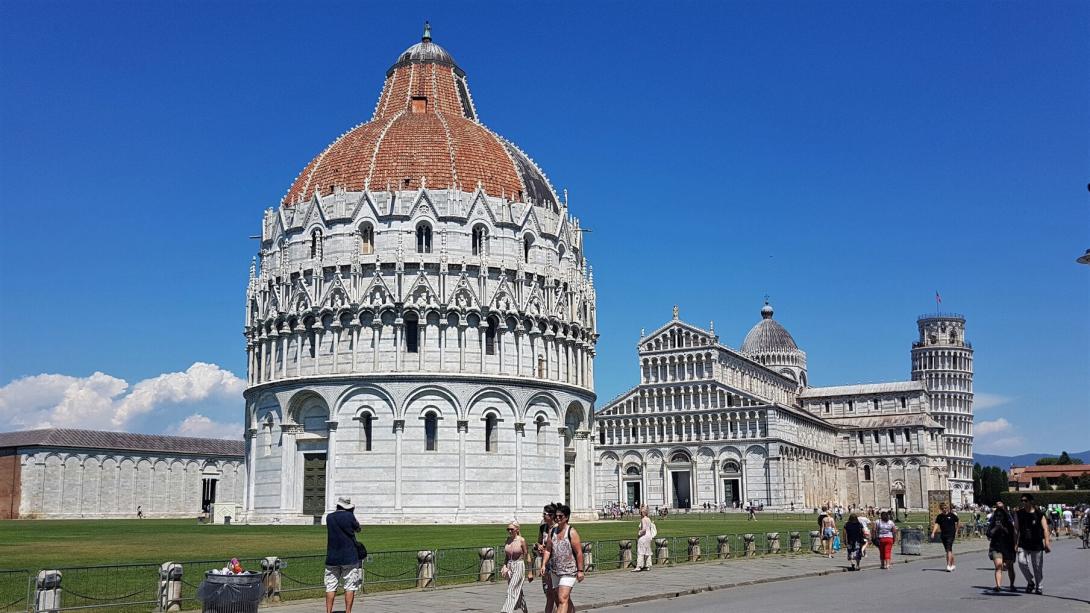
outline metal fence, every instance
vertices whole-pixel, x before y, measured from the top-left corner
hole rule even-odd
[[[425,588],[483,581],[499,581],[504,559],[503,545],[492,547],[492,557],[483,556],[481,547],[444,548],[425,551],[398,551],[372,552],[364,565],[364,592]],[[129,564],[58,568],[62,573],[62,607],[55,610],[87,613],[143,613],[160,610],[161,585],[158,564]],[[765,532],[659,537],[652,542],[652,563],[658,566],[688,564],[715,560],[775,555],[810,554],[816,544],[810,531],[783,531],[771,537]],[[323,594],[324,555],[281,557],[279,595],[282,600],[320,598]],[[0,613],[34,612],[36,572],[25,569],[0,570]],[[588,573],[632,568],[638,560],[636,539],[589,540],[591,558],[586,563]],[[221,560],[180,561],[184,570],[176,600],[183,610],[200,609],[197,590],[206,572],[224,566]],[[240,559],[244,569],[261,570],[261,558]],[[958,538],[969,538],[976,534],[972,526],[965,525]]]

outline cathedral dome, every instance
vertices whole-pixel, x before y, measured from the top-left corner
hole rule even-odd
[[[783,326],[773,319],[773,309],[767,302],[761,310],[762,321],[755,325],[747,334],[742,344],[740,351],[747,355],[794,352],[799,350],[791,335]]]
[[[385,83],[370,121],[356,126],[338,138],[310,161],[294,181],[281,203],[289,207],[314,195],[330,195],[337,186],[350,191],[377,190],[457,189],[472,192],[479,186],[488,194],[556,209],[558,201],[555,191],[539,167],[519,148],[480,123],[464,72],[449,53],[431,40],[430,28],[426,28],[422,40],[405,50],[387,72]]]

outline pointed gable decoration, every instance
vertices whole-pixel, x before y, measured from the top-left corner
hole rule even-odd
[[[463,271],[460,275],[457,283],[452,293],[454,307],[464,312],[469,309],[478,309],[480,304],[479,300],[470,283],[467,274]]]
[[[393,298],[394,294],[388,286],[380,273],[376,270],[368,287],[365,291],[359,298],[360,304],[375,308],[386,306],[393,306],[394,302]]]
[[[403,301],[406,306],[413,306],[422,311],[427,307],[438,307],[439,295],[428,278],[423,272],[419,272],[416,278],[411,285]]]
[[[333,281],[329,284],[321,301],[321,306],[336,310],[348,306],[352,301],[350,293],[344,285],[340,275],[334,275]]]

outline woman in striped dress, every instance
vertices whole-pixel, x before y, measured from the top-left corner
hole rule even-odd
[[[520,527],[517,522],[513,522],[507,526],[507,540],[504,547],[505,555],[505,562],[500,574],[508,581],[506,599],[501,610],[502,613],[512,613],[517,609],[521,609],[524,613],[528,613],[528,609],[523,592],[524,581],[533,581],[532,566],[528,571],[529,552],[526,541],[520,534]]]

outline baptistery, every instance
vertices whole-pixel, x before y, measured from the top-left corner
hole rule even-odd
[[[259,254],[252,263],[246,295],[245,335],[249,362],[246,399],[247,483],[244,505],[250,522],[310,523],[330,511],[338,497],[351,497],[364,521],[374,523],[536,520],[543,504],[565,499],[578,516],[592,513],[593,472],[589,436],[593,415],[597,301],[579,222],[531,156],[481,123],[465,72],[426,29],[421,41],[405,50],[389,68],[370,119],[338,136],[303,168],[277,206],[264,211]]]

